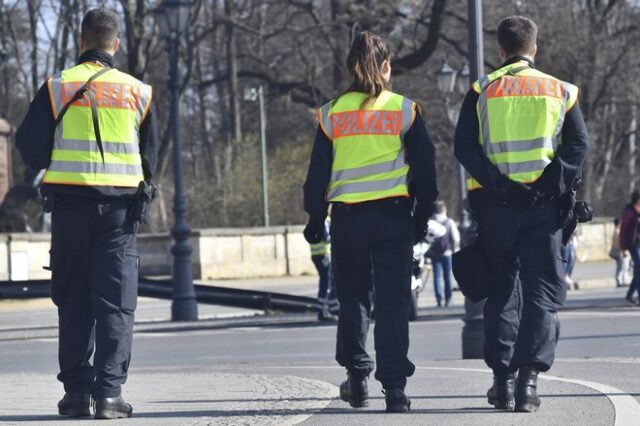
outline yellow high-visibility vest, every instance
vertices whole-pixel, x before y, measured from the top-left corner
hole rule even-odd
[[[94,79],[89,88],[94,94],[96,100],[101,137],[104,149],[104,162],[98,147],[93,126],[91,104],[87,95],[72,104],[68,109],[55,130],[54,141],[50,164],[42,182],[50,184],[93,186],[137,187],[144,178],[139,143],[139,129],[151,106],[152,88],[127,74],[113,69]],[[104,67],[94,62],[86,62],[56,74],[47,80],[54,119],[74,95],[78,89],[84,85],[90,77]]]
[[[553,159],[562,141],[562,128],[566,112],[574,106],[579,92],[577,87],[527,66],[526,62],[522,61],[501,68],[475,82],[472,87],[480,95],[476,107],[479,124],[479,142],[488,158],[501,172],[512,180],[524,183],[532,183],[541,176],[545,168]],[[466,186],[469,191],[483,187],[469,175]]]
[[[406,161],[403,139],[415,118],[415,103],[407,98],[389,91],[383,91],[377,99],[362,109],[362,104],[368,95],[360,92],[349,92],[322,107],[318,112],[318,119],[322,129],[333,144],[333,158],[331,179],[326,195],[327,202],[357,203],[398,196],[409,197],[407,178],[409,167]]]

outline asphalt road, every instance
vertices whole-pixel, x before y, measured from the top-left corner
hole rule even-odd
[[[353,410],[340,400],[328,399],[325,409],[304,411],[305,425],[366,424],[434,424],[505,425],[512,424],[589,425],[640,424],[637,417],[625,424],[625,410],[630,416],[638,413],[628,404],[615,406],[615,398],[631,396],[640,402],[640,357],[639,307],[604,307],[561,312],[562,334],[557,353],[558,359],[548,378],[541,379],[540,392],[544,398],[542,410],[532,416],[496,412],[487,405],[484,396],[492,378],[481,361],[461,361],[461,319],[449,319],[412,322],[410,356],[418,368],[406,390],[413,399],[413,413],[400,417],[383,415],[384,401],[379,384],[371,380],[372,405],[366,410]],[[143,378],[178,372],[182,374],[211,374],[267,375],[275,378],[292,377],[339,384],[345,375],[333,359],[335,344],[335,326],[312,324],[303,326],[279,326],[136,334],[129,387],[135,388]],[[55,381],[57,341],[54,337],[34,340],[0,342],[0,379],[16,374],[48,376]],[[589,298],[593,299],[622,298],[625,289],[574,293],[572,299]],[[200,401],[205,408],[221,402],[205,395],[189,395],[189,402]],[[162,384],[175,393],[177,402],[185,391],[180,381]],[[182,413],[202,418],[206,410]],[[597,386],[614,389],[607,398]],[[264,399],[275,397],[274,391],[265,391]],[[0,391],[9,392],[5,382]],[[370,336],[371,353],[374,340]]]

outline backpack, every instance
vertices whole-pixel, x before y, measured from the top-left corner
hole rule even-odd
[[[447,218],[444,223],[440,223],[446,228],[446,233],[440,237],[435,238],[433,242],[430,246],[428,253],[429,255],[442,256],[446,251],[451,249],[450,238],[450,220],[451,219]]]

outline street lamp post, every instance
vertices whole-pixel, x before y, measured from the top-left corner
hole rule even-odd
[[[472,359],[483,358],[484,346],[483,315],[484,305],[484,301],[476,303],[472,302],[467,298],[465,298],[465,313],[463,319],[464,325],[462,331],[462,355],[463,359]],[[484,75],[483,38],[482,0],[468,0],[468,25],[469,57],[469,73],[470,81],[475,81]]]
[[[482,16],[482,0],[468,0],[469,65],[464,65],[459,71],[455,71],[445,60],[436,74],[438,87],[445,96],[448,117],[454,128],[457,124],[459,113],[459,106],[450,104],[450,96],[456,87],[461,94],[468,90],[470,82],[475,81],[484,75],[483,53]],[[484,301],[474,303],[465,297],[465,313],[463,319],[464,325],[462,331],[462,359],[474,359],[483,358],[484,339],[483,318]],[[463,167],[459,164],[459,185],[462,244],[468,244],[474,230],[465,207],[466,188],[465,181],[466,175]]]
[[[454,128],[456,127],[460,111],[459,104],[451,102],[451,96],[457,88],[458,94],[465,94],[469,87],[469,69],[466,62],[459,71],[455,71],[449,64],[445,58],[440,68],[436,73],[437,84],[439,89],[443,94],[449,121]],[[468,215],[466,211],[464,202],[466,194],[465,177],[465,172],[463,167],[459,164],[458,170],[459,180],[459,196],[460,208],[459,210],[462,229],[468,227]]]
[[[191,231],[186,219],[187,205],[184,189],[182,170],[179,116],[179,96],[180,78],[178,72],[180,37],[185,31],[189,16],[191,2],[182,0],[164,0],[156,13],[157,21],[161,34],[166,40],[169,63],[169,77],[168,84],[171,92],[170,115],[170,126],[173,138],[174,176],[175,186],[174,203],[175,223],[171,232],[174,238],[175,242],[171,249],[173,256],[173,284],[172,321],[194,321],[198,319],[196,296],[193,284],[191,253],[192,249],[188,241]]]
[[[270,225],[269,205],[268,188],[268,173],[266,147],[266,117],[263,86],[261,85],[257,88],[250,88],[245,91],[244,99],[250,101],[254,101],[258,100],[260,113],[260,126],[261,148],[262,179],[263,199],[263,205],[264,223],[265,227],[269,227]]]

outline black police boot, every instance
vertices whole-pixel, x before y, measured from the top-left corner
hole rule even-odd
[[[402,412],[406,412],[410,411],[411,402],[402,389],[385,389],[384,391],[385,395],[386,409],[387,412],[392,412],[397,413]]]
[[[515,375],[512,373],[505,376],[500,376],[494,375],[493,384],[487,393],[488,403],[492,405],[497,409],[509,410],[513,410],[515,405],[514,398]]]
[[[120,395],[119,397],[98,398],[94,400],[95,416],[96,419],[114,419],[131,417],[132,413],[132,406],[125,401]]]
[[[90,409],[91,401],[91,397],[89,393],[65,393],[64,397],[58,402],[58,410],[60,415],[72,417],[86,417],[91,415]]]
[[[541,402],[537,394],[537,380],[539,371],[531,366],[520,367],[516,384],[514,396],[515,396],[515,412],[533,412],[537,411],[541,403]]]
[[[352,407],[357,408],[366,407],[369,405],[368,396],[368,392],[367,377],[358,377],[351,373],[348,373],[347,380],[341,383],[340,388],[340,396],[342,400],[349,403]]]

